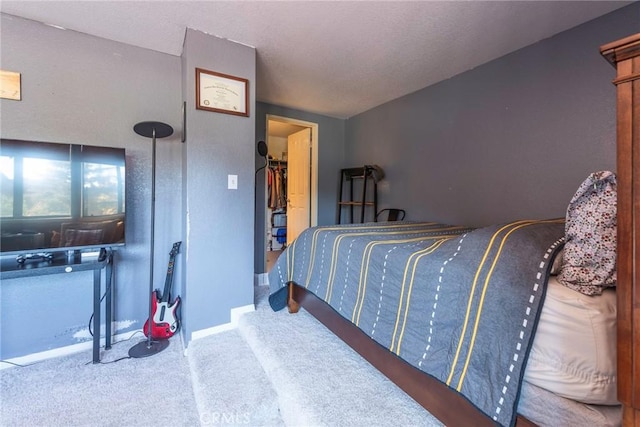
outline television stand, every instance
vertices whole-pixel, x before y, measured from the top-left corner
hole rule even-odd
[[[51,253],[52,257],[43,261],[42,257],[31,258],[31,262],[16,263],[14,258],[1,258],[0,263],[0,280],[56,274],[68,274],[80,271],[93,271],[93,363],[100,363],[101,313],[101,275],[103,268],[105,272],[105,349],[111,349],[112,320],[113,272],[114,258],[112,248],[102,248],[97,256],[95,253],[82,253],[81,251],[69,250],[74,256],[68,257],[66,252]],[[52,256],[58,254],[62,256]]]

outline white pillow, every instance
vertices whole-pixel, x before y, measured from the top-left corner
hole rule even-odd
[[[604,289],[601,295],[589,296],[568,288],[559,283],[555,276],[550,276],[546,297],[524,376],[525,381],[564,397],[585,403],[610,405],[619,404],[616,398],[616,300],[615,290],[611,288]]]

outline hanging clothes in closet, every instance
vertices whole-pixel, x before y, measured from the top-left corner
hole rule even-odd
[[[279,209],[286,208],[286,188],[287,172],[286,165],[282,165],[280,162],[274,165],[271,165],[268,169],[269,200],[269,208],[274,209]]]

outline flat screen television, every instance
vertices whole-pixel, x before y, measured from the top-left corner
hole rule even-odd
[[[49,253],[60,251],[96,249],[125,245],[125,150],[121,148],[102,147],[86,145],[0,139],[0,255]]]

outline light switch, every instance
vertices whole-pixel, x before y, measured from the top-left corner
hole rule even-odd
[[[238,187],[238,176],[236,175],[228,175],[228,189],[237,189]]]

